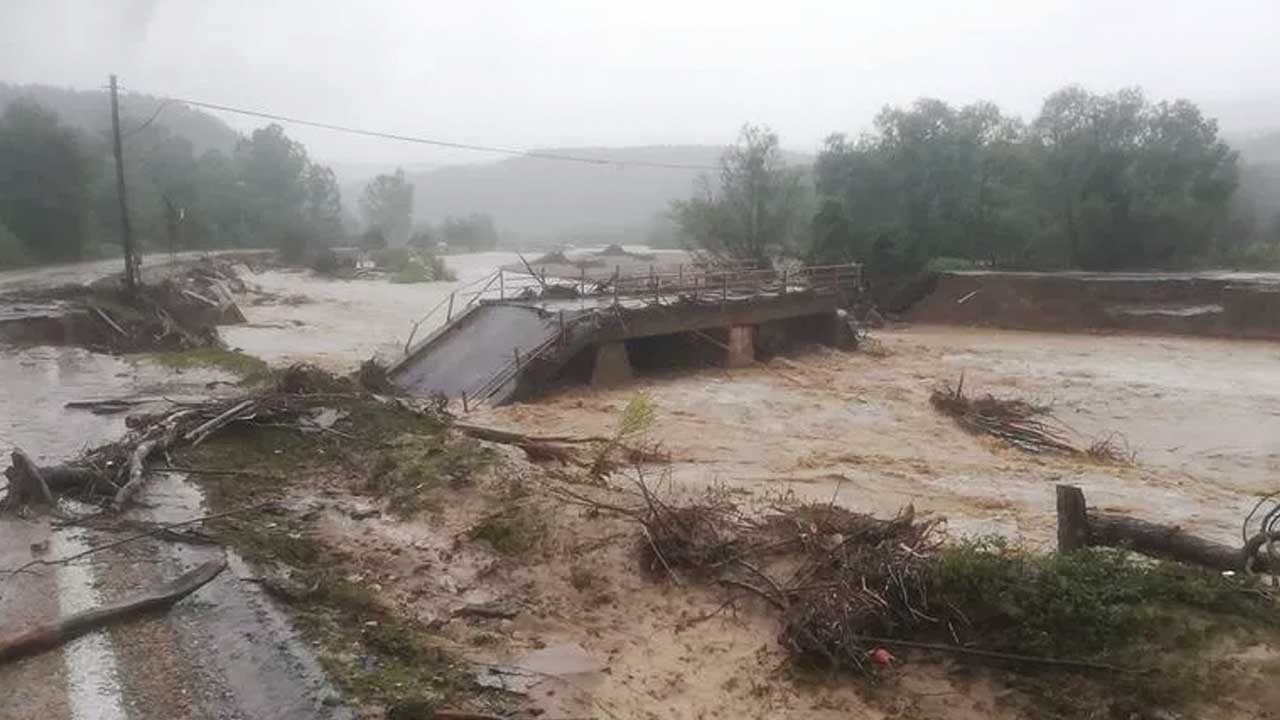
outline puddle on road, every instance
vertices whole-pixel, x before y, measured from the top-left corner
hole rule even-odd
[[[117,439],[125,433],[125,414],[98,415],[82,410],[69,410],[65,406],[67,402],[137,396],[186,396],[205,393],[208,382],[234,380],[233,376],[219,370],[195,369],[178,372],[142,360],[94,353],[79,348],[47,347],[21,348],[0,348],[0,448],[6,452],[18,446],[39,461],[52,463],[71,458],[85,448]],[[138,407],[133,412],[146,411],[146,407]]]

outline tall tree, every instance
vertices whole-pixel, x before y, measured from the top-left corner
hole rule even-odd
[[[371,227],[380,231],[389,244],[397,246],[406,244],[412,229],[413,209],[413,184],[408,182],[402,168],[397,168],[394,174],[379,174],[365,188],[360,200],[360,206],[366,220]]]
[[[312,163],[307,170],[303,179],[305,192],[303,204],[303,216],[308,226],[325,242],[332,241],[342,236],[342,207],[340,190],[334,171],[329,167]]]
[[[36,261],[53,261],[79,258],[87,242],[89,217],[89,191],[93,166],[80,138],[74,130],[60,124],[54,114],[29,101],[19,100],[8,105],[0,119],[0,225],[6,226],[10,234],[21,242],[25,255]]]
[[[1137,88],[1099,96],[1077,87],[1068,87],[1050,96],[1031,129],[1044,169],[1039,192],[1051,232],[1063,234],[1073,264],[1090,269],[1163,266],[1213,254],[1216,237],[1225,225],[1231,197],[1238,182],[1237,156],[1218,138],[1216,122],[1204,118],[1195,104],[1182,100],[1151,105]]]
[[[787,165],[780,149],[777,135],[767,128],[748,125],[741,130],[737,143],[726,150],[720,160],[719,186],[713,189],[708,178],[702,178],[700,192],[693,198],[672,203],[672,216],[685,242],[718,258],[745,260],[762,267],[769,265],[773,258],[794,248],[801,226],[804,203],[803,189],[798,172]]]
[[[305,246],[306,240],[298,230],[303,205],[306,197],[305,178],[310,163],[304,146],[288,137],[280,125],[272,124],[256,130],[247,138],[240,141],[235,148],[235,160],[239,185],[243,191],[240,199],[247,223],[256,230],[259,240],[271,244],[289,244],[289,250],[300,249],[299,244]]]

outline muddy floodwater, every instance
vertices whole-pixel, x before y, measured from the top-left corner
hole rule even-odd
[[[342,280],[320,277],[308,271],[272,270],[245,276],[246,280],[272,296],[272,300],[241,305],[248,324],[220,328],[226,343],[275,365],[309,361],[334,371],[350,371],[372,356],[387,361],[398,359],[415,323],[448,299],[449,295],[493,274],[501,265],[519,261],[517,254],[494,252],[446,256],[446,265],[457,274],[457,282],[397,284],[384,279]],[[423,321],[418,330],[418,338],[445,322],[446,309],[442,308]]]
[[[1054,534],[1054,484],[1066,482],[1082,486],[1092,507],[1125,510],[1238,544],[1240,522],[1260,494],[1280,488],[1280,345],[1274,343],[1163,337],[1069,335],[919,326],[875,333],[885,351],[874,356],[821,349],[746,370],[705,370],[644,379],[615,390],[572,389],[545,400],[485,411],[493,423],[592,435],[613,424],[633,392],[647,390],[660,410],[652,435],[672,454],[674,485],[692,491],[719,483],[760,496],[785,492],[886,515],[907,504],[948,517],[953,532],[1003,534],[1047,545]],[[934,412],[927,399],[933,389],[963,376],[967,393],[1014,395],[1049,404],[1073,441],[1083,446],[1106,436],[1132,449],[1134,465],[1103,465],[1055,455],[1031,455],[963,432],[949,419]]]

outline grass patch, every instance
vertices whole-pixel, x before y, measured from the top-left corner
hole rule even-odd
[[[210,524],[215,532],[263,573],[265,588],[289,607],[292,622],[313,649],[326,674],[344,699],[381,717],[430,718],[437,708],[465,705],[481,695],[487,705],[502,704],[503,698],[473,689],[469,669],[441,649],[431,632],[415,619],[390,610],[369,587],[356,558],[318,536],[304,514],[265,511],[225,518]],[[212,509],[223,509],[287,495],[291,486],[345,483],[352,489],[365,488],[380,457],[402,452],[406,467],[443,485],[465,482],[468,475],[490,460],[492,452],[472,444],[450,445],[447,418],[419,413],[367,397],[326,397],[324,404],[346,413],[331,432],[303,433],[288,427],[232,425],[195,447],[177,449],[173,464],[219,471],[194,476],[205,486]],[[407,438],[393,442],[388,450],[387,438]]]
[[[1211,641],[1245,633],[1274,641],[1280,637],[1280,624],[1274,601],[1253,584],[1176,563],[1145,560],[1113,549],[1092,548],[1068,554],[1040,554],[1017,548],[998,538],[982,538],[947,547],[938,555],[930,594],[933,607],[959,610],[968,629],[956,625],[961,636],[986,649],[1039,656],[1083,659],[1140,670],[1134,673],[1072,675],[1068,673],[1027,671],[1011,682],[1033,698],[1042,717],[1130,717],[1160,707],[1173,707],[1220,692],[1229,672],[1201,655]]]
[[[201,348],[181,351],[148,353],[142,356],[147,360],[160,366],[179,371],[196,368],[208,368],[224,370],[240,377],[243,381],[268,377],[270,372],[267,364],[259,358],[240,352],[218,348]]]
[[[981,634],[984,647],[1029,654],[1124,659],[1136,643],[1164,638],[1173,619],[1185,619],[1187,610],[1275,625],[1277,620],[1272,602],[1241,582],[1176,563],[1145,561],[1113,549],[1093,548],[1067,554],[1038,554],[1014,547],[1001,538],[983,538],[948,547],[938,557],[933,591],[936,604],[959,607]]]
[[[347,696],[359,704],[385,706],[387,717],[430,718],[435,709],[452,705],[469,691],[470,676],[466,668],[437,646],[424,627],[413,621],[398,617],[384,610],[365,586],[342,578],[327,577],[324,570],[312,569],[308,574],[318,577],[315,581],[304,579],[301,584],[311,582],[316,592],[289,603],[293,618],[305,637],[315,644],[317,656],[331,681]]]
[[[487,516],[470,531],[469,536],[472,540],[484,541],[500,554],[513,557],[517,557],[528,553],[538,547],[547,530],[545,520],[538,512],[536,508],[527,503],[518,502],[509,505],[501,511]]]
[[[475,473],[490,464],[495,458],[494,451],[468,438],[453,439],[442,432],[431,435],[405,434],[397,438],[376,460],[365,488],[368,492],[388,498],[388,509],[397,516],[408,517],[424,510],[439,510],[439,501],[436,490],[445,489],[457,489],[468,484]]]

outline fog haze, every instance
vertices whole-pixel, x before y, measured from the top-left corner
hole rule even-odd
[[[1274,0],[1206,2],[800,2],[757,4],[710,2],[504,2],[434,3],[393,0],[372,3],[283,0],[271,3],[122,0],[7,0],[0,12],[0,81],[94,89],[115,71],[127,89],[159,95],[172,95],[393,132],[521,148],[727,143],[745,121],[768,124],[778,131],[786,148],[811,153],[829,132],[865,130],[879,107],[932,95],[958,104],[986,98],[1027,119],[1051,91],[1072,82],[1100,92],[1140,84],[1151,98],[1188,97],[1219,118],[1226,134],[1240,136],[1280,126],[1279,43],[1274,42],[1280,7]],[[316,158],[339,163],[451,163],[493,160],[490,156],[357,138],[320,130],[289,127]],[[220,115],[242,131],[263,122]]]

